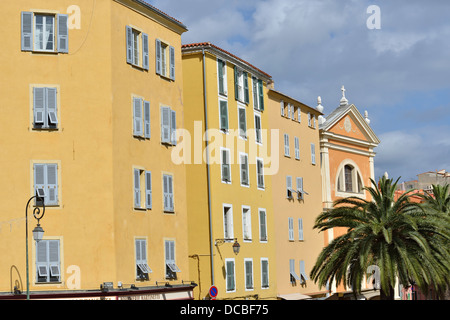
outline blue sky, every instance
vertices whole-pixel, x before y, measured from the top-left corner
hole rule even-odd
[[[375,174],[377,178],[386,171],[394,178],[401,177],[402,181],[415,179],[419,173],[444,169],[450,171],[450,18],[450,1],[444,0],[381,0],[377,1],[361,0],[189,0],[146,0],[151,4],[184,23],[189,30],[182,37],[182,43],[202,42],[209,41],[248,61],[271,75],[275,82],[275,88],[311,106],[316,106],[317,96],[321,96],[325,115],[329,114],[338,106],[341,95],[340,86],[345,85],[347,99],[363,113],[368,110],[372,127],[382,142],[375,150]],[[371,5],[377,5],[380,10],[380,29],[369,29],[366,23],[373,13],[366,10]]]

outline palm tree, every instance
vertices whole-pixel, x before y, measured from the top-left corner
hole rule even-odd
[[[450,215],[450,184],[443,185],[445,186],[437,185],[432,185],[432,192],[427,191],[423,194],[418,195],[425,200],[425,207],[445,214]]]
[[[361,292],[361,286],[370,266],[378,266],[380,273],[381,295],[382,299],[394,299],[393,289],[397,278],[404,287],[414,283],[425,293],[430,286],[443,286],[447,283],[450,272],[450,263],[449,252],[446,247],[450,238],[448,220],[441,219],[439,215],[435,215],[422,210],[419,204],[410,201],[411,191],[404,193],[395,201],[395,191],[398,180],[393,184],[393,180],[383,176],[379,181],[379,186],[371,179],[372,187],[365,187],[373,200],[368,201],[357,197],[349,197],[335,201],[333,209],[324,212],[317,217],[314,228],[324,231],[331,228],[344,227],[348,229],[347,233],[335,239],[322,250],[311,272],[311,277],[321,287],[332,281],[339,283],[343,282],[351,287],[355,295]]]

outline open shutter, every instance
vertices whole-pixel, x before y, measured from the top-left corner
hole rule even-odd
[[[140,190],[140,170],[138,169],[134,169],[134,204],[135,208],[139,208],[141,207]]]
[[[34,186],[35,194],[40,195],[38,196],[43,197],[44,201],[48,193],[45,187],[45,165],[43,164],[34,164]],[[37,200],[36,198],[36,205],[42,205],[42,201]]]
[[[24,51],[32,51],[33,49],[33,13],[31,12],[21,12],[21,50]]]
[[[141,136],[143,135],[142,120],[142,99],[138,98],[133,98],[133,124],[134,122],[133,134],[136,136]]]
[[[58,281],[60,276],[60,254],[59,241],[57,240],[49,240],[48,243],[49,249],[48,247],[49,263],[49,269],[50,273],[51,281]]]
[[[170,123],[170,136],[172,145],[176,145],[177,143],[176,124],[176,111],[172,110],[170,110],[170,116],[171,114]]]
[[[33,87],[33,98],[34,104],[33,108],[34,116],[34,124],[43,125],[44,125],[45,107],[45,88],[39,88],[35,87],[34,89]]]
[[[128,26],[126,26],[126,40],[127,58],[127,63],[132,64],[133,54],[133,43],[132,28]]]
[[[264,101],[263,88],[263,84],[262,80],[258,80],[258,85],[259,103],[259,110],[264,111]]]
[[[152,209],[152,184],[151,173],[150,171],[146,171],[145,174],[145,182],[146,200],[146,208],[148,209]]]
[[[58,28],[57,33],[58,45],[57,43],[58,52],[63,53],[68,53],[69,41],[69,36],[68,19],[68,15],[64,14],[58,14],[57,17]]]
[[[315,144],[313,143],[311,143],[311,163],[314,164],[316,163],[315,158]]]
[[[299,231],[298,232],[299,240],[304,240],[303,237],[303,223],[302,218],[299,218],[298,221],[298,227]]]
[[[303,199],[303,178],[301,177],[297,177],[296,180],[297,187],[298,199]]]
[[[258,109],[258,94],[257,83],[257,79],[256,77],[252,77],[252,84],[253,102],[253,107],[256,109]]]
[[[221,100],[220,101],[220,129],[224,130],[228,130],[228,112],[227,101]]]
[[[161,107],[161,142],[164,143],[170,143],[170,125],[171,111],[169,107]]]
[[[58,124],[57,113],[57,89],[55,88],[46,88],[46,96],[48,119],[48,124],[51,126],[55,126]]]
[[[161,51],[161,41],[158,39],[156,39],[155,42],[155,46],[156,54],[155,52],[156,58],[156,74],[157,74],[161,75],[162,69]]]
[[[144,101],[144,134],[145,138],[150,138],[151,136],[150,116],[150,102],[148,101]]]
[[[169,47],[170,63],[170,79],[175,81],[175,48],[172,46]]]
[[[292,198],[291,190],[292,188],[292,177],[290,176],[286,176],[286,186],[287,194],[287,198]]]
[[[46,165],[47,173],[47,193],[46,204],[53,205],[57,205],[58,203],[58,187],[57,168],[57,164],[48,164]]]
[[[234,76],[235,92],[235,99],[238,100],[239,100],[239,90],[238,75],[238,71],[236,66],[234,66]]]
[[[143,58],[142,56],[143,66],[142,66],[145,70],[149,70],[149,48],[148,35],[144,33],[142,33],[142,34]]]
[[[244,91],[244,101],[247,105],[249,102],[249,91],[248,78],[248,74],[247,72],[243,72]]]
[[[300,272],[300,276],[305,280],[309,280],[309,278],[305,270],[305,261],[303,260],[302,259],[299,263]]]

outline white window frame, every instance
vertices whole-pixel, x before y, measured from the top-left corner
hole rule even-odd
[[[257,156],[256,161],[256,177],[257,189],[260,190],[265,190],[265,186],[264,169],[264,162],[263,158],[258,158]],[[262,181],[262,185],[259,184],[259,180],[261,176]],[[259,163],[261,163],[261,172],[259,172]]]
[[[245,287],[245,291],[253,291],[255,286],[254,282],[253,263],[253,259],[251,258],[244,258],[244,271]],[[246,281],[248,280],[247,277],[248,273],[251,277],[251,282],[250,284]],[[251,264],[251,270],[248,270],[247,263],[250,262]]]
[[[260,260],[261,279],[261,289],[265,290],[270,288],[270,279],[269,275],[270,275],[269,259],[265,257],[261,257]],[[263,262],[266,262],[267,264],[267,285],[266,287],[263,281],[264,279],[263,273]]]
[[[44,239],[38,242],[35,242],[35,267],[36,265],[35,283],[43,284],[48,283],[57,283],[61,282],[61,261],[62,263],[61,254],[61,241],[58,239]],[[57,253],[57,261],[51,261],[50,252],[50,243],[57,243],[57,251],[53,253]],[[40,256],[38,253],[39,247],[41,247],[45,244],[46,248],[45,249],[46,254],[45,255],[46,261],[39,261]],[[39,281],[39,277],[46,277],[45,281]],[[57,279],[52,281],[51,277],[57,277]]]
[[[230,149],[221,147],[220,150],[220,168],[221,178],[221,182],[225,184],[230,184],[232,183],[231,166],[231,156]],[[228,174],[228,180],[226,180],[223,173],[225,166],[227,166]],[[223,156],[224,152],[226,153],[226,157],[227,163],[224,163],[224,159]]]
[[[222,205],[223,225],[223,230],[224,240],[225,238],[227,242],[232,242],[234,239],[233,215],[233,208],[232,204],[223,203]],[[228,208],[227,212],[224,208]]]
[[[252,218],[251,211],[251,207],[246,205],[242,205],[241,207],[242,217],[242,232],[243,242],[252,242],[252,224],[251,222]]]
[[[249,164],[249,160],[248,154],[240,152],[239,155],[239,159],[240,177],[240,183],[242,187],[246,187],[249,188],[250,186]],[[243,183],[243,172],[242,168],[243,164],[242,161],[242,157],[245,157],[246,159],[246,166],[247,184]]]
[[[219,70],[217,73],[218,75],[217,80],[218,90],[218,94],[221,96],[225,96],[225,98],[228,94],[227,77],[227,61],[223,60],[225,59],[217,58],[217,69],[218,71],[220,67],[220,63],[219,61],[223,62],[222,76],[223,86],[223,93],[220,92],[220,87]]]
[[[266,243],[268,242],[267,223],[267,212],[265,208],[258,208],[258,212],[259,230],[259,239],[260,243]],[[262,233],[261,214],[262,212],[264,216],[264,228],[265,240],[262,236]]]
[[[226,293],[229,293],[236,292],[236,268],[235,259],[233,258],[226,258],[225,261],[225,279]],[[229,288],[228,283],[228,276],[232,274],[231,273],[229,269],[229,265],[228,265],[231,261],[233,265],[233,271],[232,276],[234,288]]]

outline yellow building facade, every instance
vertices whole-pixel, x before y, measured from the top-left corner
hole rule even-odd
[[[296,300],[322,297],[326,295],[309,277],[310,272],[314,265],[317,257],[323,248],[323,235],[313,228],[316,217],[322,212],[322,198],[320,160],[320,146],[318,117],[323,114],[316,109],[308,106],[274,89],[269,89],[269,125],[274,130],[279,130],[278,138],[279,158],[279,171],[272,178],[272,192],[274,208],[274,220],[276,241],[277,285],[277,294],[279,299]]]
[[[0,103],[11,119],[0,128],[2,151],[0,162],[6,170],[0,171],[0,179],[7,187],[1,197],[3,209],[0,215],[0,250],[4,253],[0,262],[0,297],[23,298],[26,291],[25,208],[28,199],[38,193],[45,198],[45,215],[39,222],[45,232],[42,240],[36,243],[30,234],[37,222],[33,217],[34,199],[28,209],[29,235],[29,273],[31,298],[75,297],[166,299],[192,297],[188,262],[186,180],[185,169],[171,162],[171,154],[177,142],[176,130],[183,125],[181,45],[181,34],[187,30],[182,23],[140,0],[93,1],[89,0],[25,0],[2,2],[0,14],[13,31],[5,35],[0,55],[1,93]]]
[[[236,56],[210,43],[187,44],[182,47],[184,86],[185,134],[182,139],[183,149],[180,153],[187,164],[187,205],[189,213],[189,245],[190,279],[198,284],[194,291],[194,299],[210,299],[209,289],[213,284],[219,290],[216,299],[276,299],[276,275],[274,217],[272,202],[272,172],[278,169],[278,155],[272,153],[272,136],[269,131],[268,87],[272,79],[269,75]],[[236,255],[233,250],[237,245],[240,249]],[[185,150],[193,150],[188,155]]]

